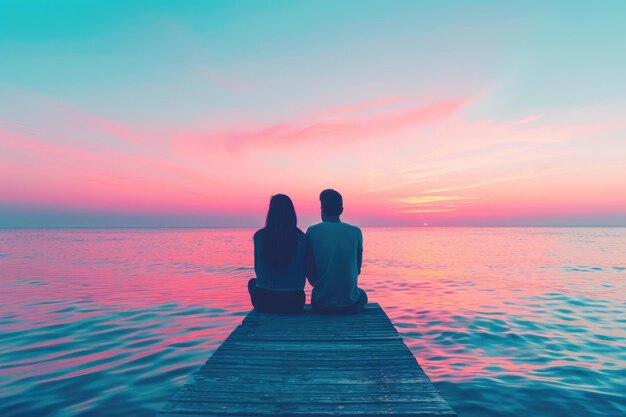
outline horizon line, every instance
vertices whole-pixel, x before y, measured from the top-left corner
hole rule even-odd
[[[579,225],[429,225],[425,226],[421,225],[374,225],[358,226],[362,228],[406,228],[417,229],[440,228],[626,228],[626,224],[621,225],[591,224],[583,224]],[[0,226],[0,231],[21,230],[39,230],[80,229],[256,229],[260,226],[49,226],[19,227],[10,227]]]

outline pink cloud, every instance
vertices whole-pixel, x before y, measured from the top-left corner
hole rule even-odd
[[[387,134],[406,128],[418,128],[444,119],[453,115],[469,102],[469,99],[458,99],[438,102],[406,109],[396,109],[371,115],[352,115],[358,110],[380,107],[384,104],[401,101],[399,99],[391,98],[336,109],[300,120],[288,121],[248,130],[202,134],[180,134],[177,138],[177,146],[182,147],[189,145],[198,148],[219,144],[235,154],[256,149],[283,148],[298,144],[343,143]]]

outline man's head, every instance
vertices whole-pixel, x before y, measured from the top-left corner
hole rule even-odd
[[[341,194],[336,191],[332,189],[326,189],[320,193],[320,198],[322,215],[322,219],[329,217],[337,217],[341,215],[343,211],[343,200]]]

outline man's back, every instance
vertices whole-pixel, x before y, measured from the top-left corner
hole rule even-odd
[[[363,242],[362,233],[359,228],[339,221],[326,221],[309,227],[307,235],[314,259],[315,268],[317,272],[312,293],[312,304],[328,307],[345,307],[358,303],[360,295],[357,285],[357,281],[360,271]]]

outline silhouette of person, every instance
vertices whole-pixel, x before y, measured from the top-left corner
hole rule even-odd
[[[313,287],[311,302],[314,311],[327,314],[348,314],[360,311],[368,302],[367,294],[357,286],[358,277],[361,271],[363,244],[362,232],[358,227],[342,222],[339,217],[343,212],[343,198],[336,190],[328,189],[321,192],[320,197],[322,222],[308,228],[306,235],[308,239],[307,254],[307,273],[310,283]]]
[[[283,194],[278,194],[271,197],[265,227],[257,231],[254,235],[254,266],[256,277],[247,282],[252,304],[259,311],[274,313],[297,313],[301,311],[305,302],[304,288],[306,280],[306,273],[305,260],[307,241],[305,234],[297,227],[297,219],[294,206],[290,198]]]

